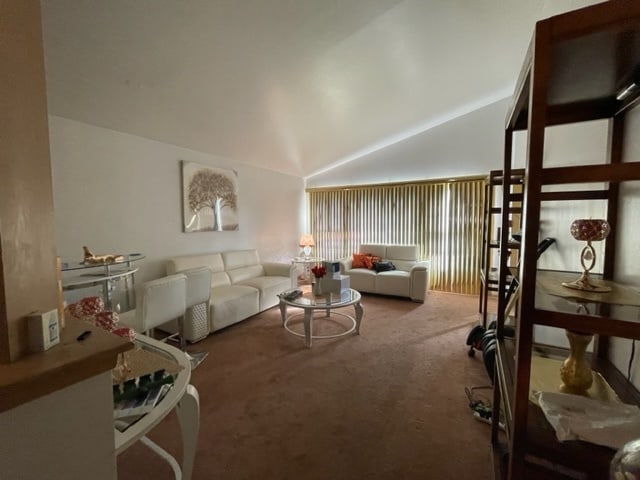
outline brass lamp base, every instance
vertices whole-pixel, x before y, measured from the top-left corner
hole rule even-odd
[[[588,271],[584,271],[580,277],[576,280],[572,282],[564,282],[561,284],[565,287],[585,291],[596,293],[605,293],[611,291],[611,287],[601,285],[597,285],[592,282],[589,275]]]

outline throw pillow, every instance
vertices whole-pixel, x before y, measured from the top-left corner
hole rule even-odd
[[[366,268],[370,269],[374,269],[374,265],[375,263],[380,261],[382,259],[379,257],[374,255],[368,254],[367,253],[366,261],[365,259],[367,265]]]
[[[353,255],[352,268],[369,268],[367,265],[367,259],[366,261],[367,256],[366,254],[354,253]]]

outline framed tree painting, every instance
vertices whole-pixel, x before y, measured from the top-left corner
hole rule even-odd
[[[183,227],[185,232],[221,231],[238,230],[239,226],[237,209],[238,205],[238,187],[237,174],[234,170],[222,169],[203,165],[192,162],[182,161]]]

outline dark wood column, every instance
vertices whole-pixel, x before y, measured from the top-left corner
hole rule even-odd
[[[27,353],[27,335],[24,316],[35,310],[46,311],[56,308],[56,256],[51,172],[40,5],[39,0],[0,0],[0,69],[2,73],[0,83],[0,363],[13,362]]]

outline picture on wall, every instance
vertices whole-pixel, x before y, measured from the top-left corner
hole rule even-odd
[[[184,232],[227,231],[239,229],[239,224],[237,211],[238,207],[238,188],[237,171],[212,167],[182,160],[183,218]]]

